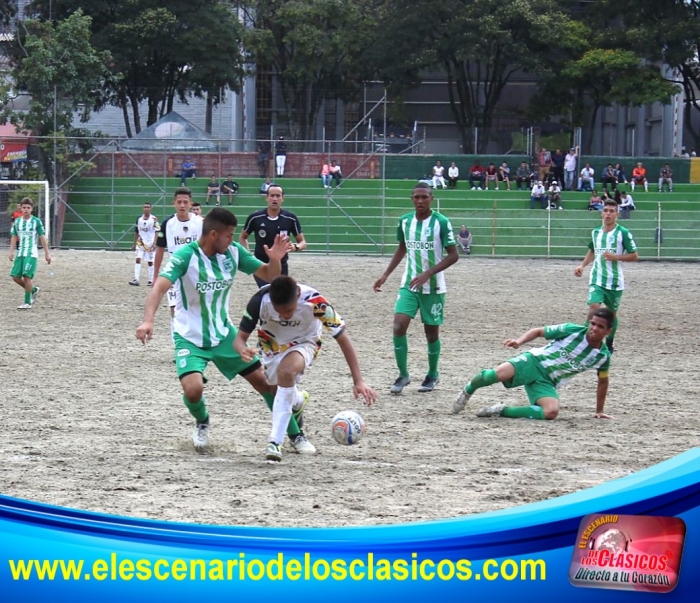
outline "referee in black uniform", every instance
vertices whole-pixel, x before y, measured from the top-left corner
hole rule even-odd
[[[269,260],[264,249],[265,244],[271,248],[277,234],[287,235],[291,240],[292,236],[296,241],[293,245],[294,252],[303,251],[307,246],[299,220],[295,214],[281,208],[284,201],[284,192],[281,186],[276,184],[271,184],[266,193],[267,207],[256,211],[249,215],[239,238],[240,244],[249,250],[248,238],[252,234],[255,239],[255,245],[254,256],[267,264]],[[288,274],[288,254],[281,260],[283,276]],[[259,287],[269,284],[255,276],[255,280]]]

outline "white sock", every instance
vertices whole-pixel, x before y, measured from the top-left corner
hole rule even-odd
[[[135,263],[134,266],[134,277],[136,281],[139,281],[140,277],[141,267],[140,263]]]
[[[273,405],[272,427],[269,440],[278,444],[283,442],[287,427],[292,414],[292,408],[296,395],[296,387],[286,388],[278,386]]]
[[[149,282],[153,282],[154,278],[154,267],[153,265],[149,265],[148,268]]]
[[[304,400],[304,396],[302,392],[295,387],[295,394],[293,406],[293,410],[296,410]]]

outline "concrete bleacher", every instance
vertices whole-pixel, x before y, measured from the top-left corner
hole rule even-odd
[[[471,191],[464,182],[457,190],[436,190],[434,207],[449,217],[456,229],[464,222],[474,234],[473,254],[477,255],[551,257],[581,257],[591,229],[601,221],[598,213],[587,211],[589,193],[565,192],[563,196],[564,211],[530,210],[528,191]],[[311,251],[319,253],[391,253],[396,245],[397,218],[412,209],[410,194],[416,180],[345,180],[339,189],[323,189],[319,179],[286,178],[279,181],[285,188],[285,207],[300,217]],[[101,249],[130,249],[133,239],[133,226],[144,202],[153,203],[155,215],[162,219],[172,213],[171,200],[180,180],[173,178],[156,181],[146,178],[110,178],[86,177],[76,182],[68,195],[61,242],[61,247]],[[648,194],[637,188],[634,197],[637,209],[626,224],[633,232],[644,257],[700,259],[700,246],[697,235],[700,224],[700,185],[677,184],[674,193],[658,193],[653,183]],[[240,189],[232,209],[242,225],[248,214],[264,205],[264,199],[258,192],[261,179],[239,178]],[[196,200],[204,204],[206,179],[190,181]],[[658,225],[663,227],[663,243],[658,242]],[[228,198],[221,196],[224,207]]]

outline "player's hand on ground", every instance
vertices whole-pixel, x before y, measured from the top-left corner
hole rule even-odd
[[[605,413],[599,412],[601,413],[596,413],[594,414],[594,418],[599,419],[613,419],[615,418],[611,415]]]
[[[574,271],[575,276],[579,277],[582,276],[583,272],[583,266],[578,266]]]
[[[363,398],[366,405],[370,406],[376,401],[377,397],[377,393],[373,389],[368,386],[362,381],[354,385],[353,390],[354,395],[356,399]]]
[[[387,278],[384,274],[381,277],[376,280],[373,286],[373,290],[376,292],[381,292],[381,288],[384,283],[386,282]]]
[[[264,246],[264,250],[269,258],[275,260],[280,260],[294,248],[288,236],[277,234],[274,243],[272,247]]]
[[[519,349],[520,345],[520,344],[517,340],[513,339],[508,339],[504,341],[504,346],[509,348],[518,349]]]
[[[428,282],[431,276],[428,272],[423,272],[411,280],[410,285],[409,283],[409,288],[414,291],[420,289],[427,282]]]
[[[136,338],[144,344],[151,340],[153,333],[153,323],[148,322],[144,322],[136,329]]]

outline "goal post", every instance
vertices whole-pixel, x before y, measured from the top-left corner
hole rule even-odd
[[[47,241],[51,244],[51,210],[49,182],[45,180],[0,180],[0,241],[9,246],[10,234],[13,219],[12,215],[20,201],[27,196],[33,199],[36,215],[42,220],[46,234]]]

